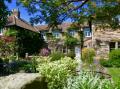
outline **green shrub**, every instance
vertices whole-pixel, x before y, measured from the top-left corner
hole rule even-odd
[[[66,56],[70,57],[70,58],[74,59],[75,55],[74,51],[70,51]]]
[[[95,50],[91,48],[84,48],[82,51],[82,61],[86,63],[91,64],[93,63],[93,58],[95,55]]]
[[[50,55],[51,59],[51,61],[59,60],[64,57],[64,54],[59,52],[55,52]]]
[[[103,65],[105,67],[120,67],[120,49],[115,49],[117,50],[112,50],[109,55],[109,60],[101,60],[101,63],[100,61],[101,65]]]
[[[109,79],[100,79],[102,78],[98,75],[94,75],[91,71],[91,73],[87,72],[83,72],[81,71],[78,76],[74,76],[73,78],[73,76],[68,79],[67,86],[63,89],[116,89],[113,85]]]
[[[109,55],[110,60],[119,60],[120,62],[120,49],[115,49],[117,50],[112,50]]]
[[[108,60],[104,59],[100,59],[100,64],[105,67],[112,67],[112,63]]]
[[[78,40],[78,39],[73,37],[70,35],[66,33],[65,45],[66,45],[70,48],[72,48],[77,44]]]
[[[120,67],[120,60],[109,60],[110,64],[111,62],[112,67]]]
[[[117,50],[112,50],[109,55],[109,62],[111,63],[112,67],[120,67],[120,49],[115,49]]]
[[[66,57],[65,57],[60,60],[50,62],[46,62],[41,64],[39,64],[38,70],[41,75],[45,77],[48,84],[48,89],[63,89],[63,88],[65,85],[67,81],[67,78],[71,75],[75,73],[75,68],[76,70],[77,63],[76,61],[71,59],[72,58]]]
[[[101,60],[100,63],[102,66],[107,67],[120,67],[120,61],[118,60]]]

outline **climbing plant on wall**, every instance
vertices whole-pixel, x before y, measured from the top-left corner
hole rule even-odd
[[[65,45],[69,47],[69,48],[73,48],[77,43],[78,42],[77,38],[75,38],[71,36],[67,33],[66,34]]]
[[[17,53],[19,56],[24,57],[25,55],[25,53],[31,54],[30,55],[39,53],[40,49],[42,48],[45,43],[41,37],[39,33],[35,32],[25,29],[18,27],[14,26],[12,27],[7,28],[7,29],[4,34],[6,36],[4,37],[10,38],[14,38],[14,40],[13,40],[15,45],[14,45],[16,49],[14,52],[16,52],[14,54],[16,54]]]
[[[17,34],[16,35],[16,40],[18,47],[18,52],[19,56],[20,56],[24,57],[25,55],[25,53],[31,54],[30,55],[39,53],[40,49],[42,48],[45,43],[43,40],[42,38],[41,40],[41,37],[39,33],[34,32],[27,30],[23,30],[25,29],[21,30],[19,29]]]

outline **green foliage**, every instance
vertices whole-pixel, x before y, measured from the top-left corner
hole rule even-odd
[[[105,67],[112,67],[112,65],[111,61],[104,59],[100,59],[100,64]]]
[[[14,42],[15,51],[14,49],[15,52],[12,52],[16,54],[17,53],[20,57],[24,57],[25,55],[25,53],[27,53],[31,55],[32,54],[38,54],[40,49],[42,48],[45,43],[43,39],[41,37],[39,33],[24,29],[18,28],[20,27],[13,27],[15,26],[11,27],[3,34],[7,37],[10,38],[10,37],[15,39],[11,40],[11,43]],[[9,42],[9,39],[8,40]]]
[[[7,66],[9,73],[17,73],[21,71],[28,73],[36,73],[37,72],[36,69],[37,63],[33,61],[35,60],[28,60],[30,61],[26,60],[16,60],[12,61],[8,63],[8,68]]]
[[[107,1],[105,2],[105,6],[99,7],[96,9],[96,20],[100,22],[102,21],[103,23],[101,23],[103,26],[103,28],[105,24],[104,23],[105,23],[109,24],[109,26],[115,29],[115,28],[119,28],[120,26],[119,25],[119,21],[117,17],[120,13],[119,11],[120,9],[119,4],[117,4],[119,0],[115,0],[113,1]]]
[[[75,25],[77,24],[72,23],[74,24],[70,24],[72,25],[66,30],[77,30],[78,32],[79,28],[78,26]]]
[[[83,62],[90,64],[92,64],[94,59],[93,58],[95,55],[95,50],[91,48],[84,48],[82,51],[82,58]]]
[[[72,47],[74,47],[77,43],[78,42],[77,38],[75,38],[66,33],[65,45],[66,45],[71,48]]]
[[[59,60],[64,57],[64,54],[60,52],[54,52],[49,56],[51,57],[51,61]]]
[[[4,36],[16,36],[17,32],[15,29],[16,28],[9,28],[9,29],[5,31]]]
[[[65,85],[67,81],[67,79],[69,76],[74,74],[75,72],[75,68],[76,70],[77,63],[76,61],[71,59],[72,58],[66,57],[65,57],[60,60],[50,62],[46,62],[41,64],[39,64],[38,70],[41,75],[45,77],[48,84],[48,89],[63,89],[63,88]],[[45,59],[48,60],[50,59]]]
[[[108,71],[110,75],[111,75],[114,82],[115,82],[115,86],[118,88],[116,89],[120,89],[120,68],[108,68]]]
[[[86,72],[82,72],[82,70],[79,74],[79,75],[72,77],[69,78],[67,84],[67,86],[63,89],[116,89],[112,83],[109,79],[100,79],[102,78],[98,75],[94,75],[93,73]]]
[[[90,0],[85,0],[85,2],[81,1],[71,0],[73,1],[63,0],[48,0],[50,1],[42,0],[41,2],[35,1],[26,1],[20,0],[22,3],[28,10],[31,14],[34,14],[39,12],[40,10],[41,14],[39,15],[37,14],[37,15],[33,17],[31,22],[37,23],[41,22],[45,22],[44,21],[49,24],[50,27],[55,27],[59,24],[60,24],[67,19],[71,18],[73,20],[71,21],[77,22],[79,23],[79,27],[81,23],[88,22],[89,24],[90,29],[91,29],[92,23],[101,23],[101,26],[105,24],[105,23],[109,25],[109,26],[113,28],[118,27],[118,20],[116,20],[116,18],[120,13],[119,0],[96,0],[88,1]],[[80,4],[75,5],[78,1]],[[39,8],[37,7],[34,6],[39,6]],[[31,6],[33,7],[30,7]]]
[[[1,39],[0,40],[0,49],[1,57],[5,58],[3,59],[8,59],[15,54],[16,49],[15,42],[11,42],[7,41],[9,39],[3,39],[5,38]]]
[[[112,50],[109,55],[109,59],[112,60],[120,60],[120,49],[115,49],[117,50]]]
[[[71,58],[74,59],[75,56],[75,52],[74,51],[69,51],[71,52],[67,53],[66,57],[67,56]]]
[[[117,50],[112,50],[109,55],[109,60],[112,66],[115,67],[120,67],[120,49],[115,49]]]
[[[25,53],[27,53],[31,55],[31,54],[35,54],[39,53],[39,51],[43,46],[45,43],[43,40],[42,38],[41,40],[41,37],[39,33],[34,32],[27,30],[21,29],[17,29],[18,33],[17,31],[16,38],[16,42],[18,46],[18,51],[17,51],[19,56],[20,56],[24,57],[25,55]]]
[[[7,15],[9,14],[9,10],[8,10],[6,5],[5,4],[5,0],[0,0],[0,29],[4,27],[6,25],[7,19]]]
[[[120,67],[120,49],[116,49],[116,50],[111,51],[109,55],[109,60],[101,60],[101,63],[100,61],[101,65],[102,65],[106,67]]]

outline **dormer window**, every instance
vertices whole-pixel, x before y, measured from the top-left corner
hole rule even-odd
[[[84,28],[84,36],[87,37],[91,37],[91,32],[89,27],[85,27],[87,28]]]
[[[47,41],[46,32],[42,31],[44,32],[41,32],[41,34],[44,40]]]
[[[52,32],[53,36],[53,37],[58,38],[60,38],[60,32],[58,31],[54,31]]]
[[[76,31],[74,30],[69,30],[69,35],[74,37],[76,33]]]
[[[3,29],[0,29],[0,35],[3,35]]]

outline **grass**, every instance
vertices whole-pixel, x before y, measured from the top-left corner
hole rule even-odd
[[[110,75],[111,75],[113,80],[118,88],[119,89],[120,89],[120,68],[108,68],[108,71]]]

